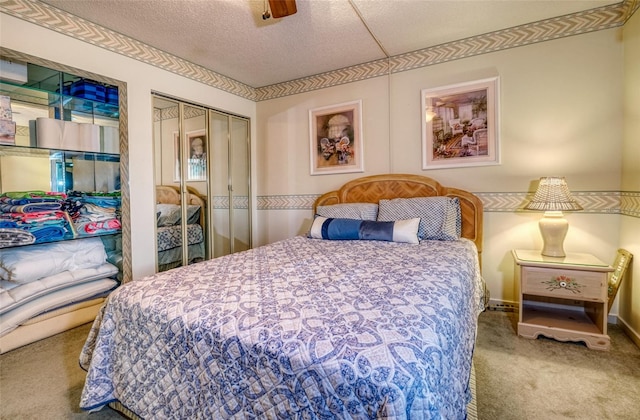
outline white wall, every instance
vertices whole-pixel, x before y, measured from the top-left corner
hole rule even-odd
[[[564,175],[573,191],[619,191],[621,180],[622,139],[623,51],[619,30],[613,29],[551,41],[450,62],[350,84],[257,103],[259,137],[257,148],[258,195],[275,195],[318,194],[331,190],[356,177],[388,172],[421,174],[435,178],[445,185],[477,192],[527,192],[540,176]],[[431,170],[421,170],[421,89],[480,79],[496,75],[500,76],[500,132],[502,165],[494,166]],[[360,174],[309,176],[309,158],[308,112],[310,108],[350,101],[362,98],[365,157],[365,172]],[[543,245],[536,224],[541,214],[526,212],[485,212],[483,271],[494,299],[510,301],[517,299],[513,294],[513,263],[509,254],[512,248],[538,249]],[[619,241],[619,215],[575,213],[566,215],[571,225],[564,247],[569,252],[590,252],[606,262],[612,261]],[[304,232],[308,228],[311,218],[310,211],[294,210],[259,211],[258,243],[266,243]]]
[[[131,246],[133,279],[155,272],[155,258],[154,147],[152,135],[153,119],[151,93],[153,91],[223,110],[255,120],[256,106],[253,102],[129,58],[4,14],[0,14],[0,39],[4,47],[116,79],[127,83],[128,97],[130,194],[131,198]],[[256,137],[255,129],[251,134],[252,138]]]

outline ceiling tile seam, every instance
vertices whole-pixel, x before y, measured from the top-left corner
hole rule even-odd
[[[382,43],[379,39],[374,33],[353,1],[354,0],[348,0],[351,6],[366,29],[387,59],[390,55],[385,48]]]
[[[81,22],[85,31],[90,27],[91,31],[82,40],[92,44],[214,87],[247,99],[258,101],[277,98],[380,76],[377,73],[362,70],[374,62],[353,66],[346,68],[357,70],[352,74],[345,74],[344,69],[329,72],[259,88],[254,88],[145,44],[42,3],[36,3],[31,0],[0,0],[0,11],[78,39],[74,30]],[[636,0],[625,0],[624,2],[515,27],[445,44],[391,57],[394,65],[390,72],[400,72],[457,59],[573,35],[620,26],[624,23],[622,19],[627,16],[629,9],[637,9]],[[475,41],[479,44],[486,44],[489,38],[504,35],[503,43],[493,47],[480,48],[473,52],[465,53],[466,44]],[[456,56],[455,49],[443,58],[431,60],[414,60],[426,52],[439,52],[441,56],[449,48],[457,45],[461,50]],[[514,30],[522,35],[531,34],[534,38],[524,41],[513,41]],[[585,28],[584,18],[599,21],[598,25]],[[107,44],[102,40],[106,37],[116,42],[116,46]],[[334,74],[341,74],[340,80],[335,80]],[[576,25],[569,25],[572,19],[577,20]],[[128,50],[124,52],[119,47],[124,45]],[[549,34],[549,29],[555,29],[555,33]],[[62,19],[66,24],[60,28]],[[129,50],[134,47],[135,55]],[[139,55],[146,50],[145,56]],[[54,25],[49,24],[48,19],[52,21]],[[299,89],[290,89],[295,85]]]

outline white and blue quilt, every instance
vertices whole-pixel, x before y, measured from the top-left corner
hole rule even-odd
[[[463,419],[471,396],[469,382],[478,315],[482,308],[482,283],[476,249],[472,241],[422,241],[418,244],[377,241],[330,241],[299,236],[262,247],[171,270],[128,283],[112,293],[96,319],[79,359],[87,374],[80,405],[85,410],[97,409],[111,402],[118,402],[143,419],[286,419],[291,418],[332,419],[336,418]]]

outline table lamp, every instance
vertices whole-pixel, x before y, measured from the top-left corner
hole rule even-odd
[[[524,208],[530,210],[545,211],[543,218],[539,222],[539,227],[543,240],[543,248],[541,254],[545,256],[556,257],[566,257],[563,247],[563,243],[568,229],[568,222],[564,217],[562,211],[571,211],[582,210],[582,207],[575,201],[570,192],[564,177],[542,177],[533,198]]]

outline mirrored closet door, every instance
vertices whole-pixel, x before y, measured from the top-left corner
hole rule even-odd
[[[155,160],[158,272],[243,250],[249,249],[251,245],[250,156],[249,120],[207,108],[158,95],[153,95]]]

